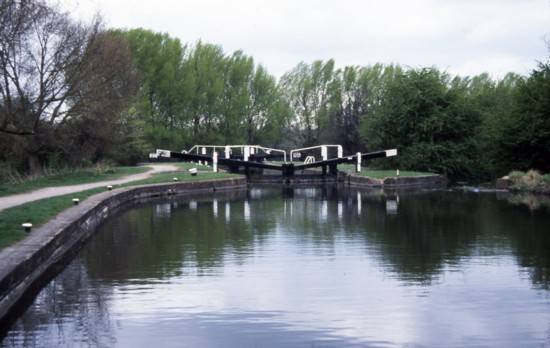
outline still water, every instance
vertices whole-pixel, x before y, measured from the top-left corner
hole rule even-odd
[[[485,193],[438,191],[395,194],[378,191],[361,191],[331,187],[302,189],[256,188],[245,191],[137,205],[105,223],[73,261],[43,289],[8,330],[0,330],[1,347],[65,347],[392,347],[396,346],[549,347],[550,341],[550,209],[528,199]]]

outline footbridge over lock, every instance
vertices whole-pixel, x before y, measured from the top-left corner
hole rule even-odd
[[[214,171],[218,171],[218,167],[225,167],[228,171],[236,173],[243,173],[249,176],[261,176],[267,173],[278,175],[286,178],[290,178],[307,173],[314,176],[338,176],[338,164],[355,164],[355,172],[360,172],[362,164],[372,159],[396,156],[398,150],[392,149],[363,153],[359,152],[355,154],[344,156],[341,145],[320,145],[312,147],[290,150],[290,157],[285,150],[264,147],[257,145],[195,145],[189,151],[175,152],[168,150],[157,150],[155,154],[157,158],[168,158],[188,162],[197,162],[211,165]],[[304,163],[294,161],[303,156],[296,156],[304,151],[320,149],[321,155],[319,159],[309,155]],[[329,148],[337,149],[337,157],[329,158]]]

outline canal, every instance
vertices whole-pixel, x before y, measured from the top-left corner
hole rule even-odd
[[[326,187],[322,188],[253,188],[249,190],[136,204],[106,222],[77,256],[34,297],[10,327],[0,328],[0,347],[356,347],[432,346],[465,347],[542,347],[550,345],[550,208],[536,198],[501,194],[446,191],[394,192],[355,190],[347,188]]]

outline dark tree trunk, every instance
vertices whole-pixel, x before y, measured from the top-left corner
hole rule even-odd
[[[40,162],[39,157],[36,153],[30,153],[32,154],[28,154],[27,160],[29,169],[29,173],[33,176],[42,174],[42,167]]]

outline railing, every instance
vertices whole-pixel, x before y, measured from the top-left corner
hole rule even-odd
[[[188,150],[184,150],[181,152],[189,154],[195,151],[197,155],[207,155],[207,149],[211,149],[213,153],[218,149],[223,149],[225,159],[226,158],[231,158],[231,149],[239,149],[246,162],[251,155],[257,154],[259,151],[263,151],[265,153],[269,155],[273,152],[282,153],[284,162],[286,162],[287,158],[287,152],[281,149],[271,148],[258,145],[251,145],[245,144],[247,145],[195,145]]]
[[[343,149],[341,145],[330,145],[326,144],[324,145],[320,145],[309,147],[304,148],[294,149],[290,151],[290,159],[291,163],[294,159],[296,153],[300,153],[303,151],[313,150],[317,149],[321,149],[321,156],[322,160],[328,160],[328,149],[331,148],[336,148],[337,150],[337,158],[342,158],[343,156]]]

